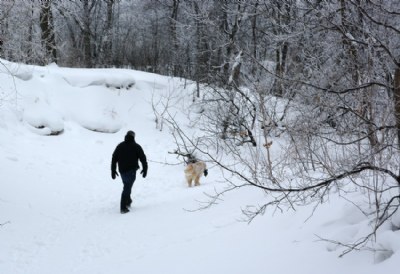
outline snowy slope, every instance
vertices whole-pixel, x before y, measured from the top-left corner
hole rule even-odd
[[[170,103],[177,115],[188,107],[193,86],[189,85],[184,89],[182,80],[131,70],[109,69],[90,70],[61,68],[54,65],[43,67],[19,65],[1,60],[0,71],[0,236],[0,273],[10,274],[85,273],[271,273],[329,273],[354,274],[397,273],[400,253],[396,252],[390,259],[377,264],[372,253],[353,253],[341,258],[328,243],[316,241],[318,236],[349,235],[354,227],[351,222],[357,217],[357,212],[334,199],[319,209],[309,221],[305,222],[312,212],[312,208],[303,208],[296,212],[268,213],[249,224],[242,222],[241,206],[263,202],[264,194],[252,189],[246,189],[226,195],[224,201],[206,210],[196,211],[200,201],[206,201],[205,192],[210,192],[224,184],[220,171],[213,166],[199,188],[188,188],[185,184],[182,163],[168,152],[175,150],[173,139],[166,127],[161,132],[156,127],[152,101],[172,93],[180,94]],[[138,177],[133,188],[133,210],[122,216],[119,212],[119,201],[122,185],[120,178],[112,181],[110,171],[111,153],[129,129],[135,130],[137,142],[141,144],[149,160],[148,178]]]

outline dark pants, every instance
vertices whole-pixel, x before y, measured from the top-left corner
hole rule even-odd
[[[121,197],[121,202],[120,206],[121,210],[126,209],[132,202],[132,200],[130,196],[132,187],[136,178],[136,170],[131,170],[120,174],[124,185]]]

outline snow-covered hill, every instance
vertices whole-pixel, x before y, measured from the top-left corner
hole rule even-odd
[[[195,211],[206,198],[205,194],[224,184],[221,171],[214,167],[209,168],[209,177],[203,178],[201,187],[188,188],[184,180],[183,171],[184,167],[174,155],[167,153],[175,149],[174,140],[165,126],[162,132],[156,126],[153,108],[160,99],[169,96],[175,102],[170,102],[179,119],[179,112],[188,108],[194,86],[181,80],[132,70],[112,69],[78,69],[62,68],[52,65],[44,67],[21,65],[1,60],[0,73],[0,273],[8,274],[135,273],[221,273],[338,274],[398,273],[399,251],[380,264],[376,262],[372,253],[352,253],[340,259],[327,242],[317,242],[318,236],[332,236],[351,237],[353,220],[358,218],[358,212],[334,199],[317,210],[311,219],[312,208],[304,208],[294,212],[267,214],[254,220],[250,225],[242,221],[241,207],[263,201],[263,194],[254,189],[246,189],[226,195],[224,201],[206,210]],[[133,188],[133,210],[128,214],[120,215],[119,202],[122,185],[120,178],[112,181],[110,170],[111,155],[116,145],[122,141],[127,130],[135,130],[137,142],[142,146],[149,160],[149,170],[147,178],[138,177]],[[395,247],[400,243],[393,239],[392,243]],[[180,96],[170,96],[171,92]]]

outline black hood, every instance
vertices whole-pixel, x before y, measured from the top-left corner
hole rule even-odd
[[[130,132],[129,130],[125,136],[125,141],[128,142],[135,142],[135,134],[134,132],[130,130]]]

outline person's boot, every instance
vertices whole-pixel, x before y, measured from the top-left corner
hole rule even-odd
[[[129,209],[125,208],[124,208],[122,209],[121,210],[121,214],[124,214],[129,212]]]
[[[129,203],[128,202],[127,198],[123,196],[121,196],[121,214],[128,213],[129,211],[129,209],[127,207]]]

